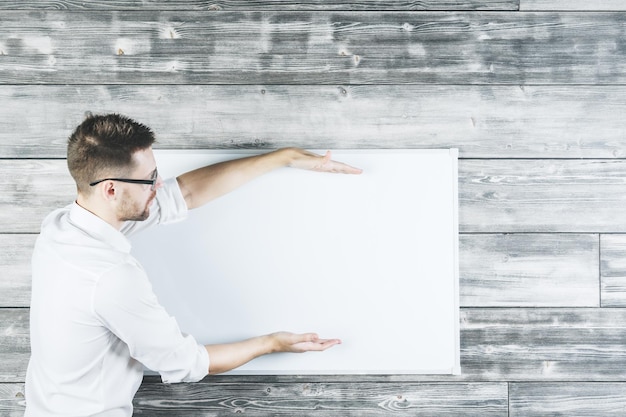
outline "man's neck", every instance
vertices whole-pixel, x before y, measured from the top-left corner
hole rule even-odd
[[[123,222],[118,219],[116,215],[103,207],[101,207],[97,204],[96,204],[88,198],[84,196],[79,193],[77,197],[76,202],[79,206],[95,215],[111,225],[117,230],[120,230],[123,224]]]

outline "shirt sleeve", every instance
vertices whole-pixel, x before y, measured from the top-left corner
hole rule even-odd
[[[128,263],[117,267],[103,275],[100,279],[93,296],[93,306],[94,312],[108,329],[127,344],[131,356],[149,368],[160,373],[163,381],[167,383],[199,381],[208,374],[209,364],[209,356],[205,347],[197,343],[193,336],[183,334],[174,318],[170,316],[158,302],[146,275],[141,266]]]
[[[129,221],[124,224],[120,230],[124,235],[128,236],[155,225],[161,225],[174,223],[186,219],[188,215],[188,208],[176,178],[170,178],[164,181],[163,186],[158,189],[154,200],[150,207],[150,214],[147,220],[141,221]]]

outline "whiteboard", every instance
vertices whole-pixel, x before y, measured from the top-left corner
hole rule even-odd
[[[460,374],[458,268],[458,234],[457,149],[441,150],[333,150],[333,159],[364,169],[361,175],[330,174],[287,168],[275,170],[200,208],[191,211],[186,221],[148,230],[132,238],[133,253],[146,270],[161,304],[176,318],[183,332],[194,335],[200,344],[231,342],[276,331],[317,332],[321,338],[340,338],[343,343],[324,352],[267,354],[230,373],[248,374]],[[248,156],[251,152],[195,150],[191,151],[156,150],[155,155],[160,174],[166,178],[212,163]]]

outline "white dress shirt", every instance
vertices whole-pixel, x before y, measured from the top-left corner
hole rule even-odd
[[[26,380],[26,416],[90,416],[111,417],[132,416],[132,400],[142,381],[144,366],[160,373],[164,382],[188,382],[201,380],[208,373],[209,359],[206,349],[191,336],[182,334],[176,322],[160,305],[143,268],[130,254],[131,245],[126,236],[153,225],[175,222],[186,217],[187,207],[175,179],[170,179],[159,189],[148,219],[142,222],[127,222],[120,231],[75,203],[51,213],[44,221],[34,251],[32,263],[32,297],[30,314],[31,354]]]

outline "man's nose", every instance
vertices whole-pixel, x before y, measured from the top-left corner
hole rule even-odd
[[[162,187],[164,183],[163,178],[159,175],[158,174],[157,179],[155,186],[155,190],[156,190]]]

